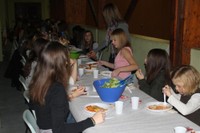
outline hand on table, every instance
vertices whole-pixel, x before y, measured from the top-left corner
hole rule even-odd
[[[86,95],[88,93],[85,91],[85,87],[80,86],[78,87],[77,88],[71,95],[73,95],[73,98],[83,95]]]
[[[96,58],[96,53],[94,51],[90,51],[87,55],[89,58],[96,59],[97,57]]]
[[[102,110],[94,114],[92,118],[94,119],[95,123],[95,124],[99,124],[105,121],[106,113],[106,112]]]
[[[118,76],[120,72],[119,69],[115,69],[112,73],[111,76],[113,77],[117,77]]]

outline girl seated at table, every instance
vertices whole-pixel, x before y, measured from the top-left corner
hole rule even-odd
[[[116,58],[115,56],[114,64],[106,61],[99,61],[99,64],[102,65],[106,66],[113,69],[115,70],[112,73],[112,77],[121,77],[119,78],[124,79],[130,75],[132,71],[137,70],[138,68],[138,66],[133,56],[132,50],[126,34],[123,30],[119,28],[120,29],[115,29],[111,34],[112,44],[118,51]]]
[[[97,49],[98,47],[98,43],[94,41],[93,33],[91,31],[87,30],[86,30],[83,35],[83,39],[82,46],[83,54],[88,54],[89,55],[91,51]]]
[[[163,89],[163,93],[164,93],[169,97],[167,101],[172,105],[183,115],[187,118],[195,123],[200,126],[200,73],[193,67],[188,65],[184,65],[179,67],[172,73],[172,81],[175,86],[175,90],[180,94],[176,94],[173,90],[169,85],[166,85]]]
[[[70,73],[70,67],[71,67],[68,54],[67,48],[58,42],[49,42],[42,52],[38,60],[38,63],[36,67],[35,72],[32,79],[30,83],[30,108],[35,110],[36,115],[37,119],[37,123],[41,131],[44,131],[56,133],[78,133],[83,131],[87,128],[91,127],[95,125],[103,122],[105,118],[105,112],[101,111],[98,112],[91,117],[76,123],[71,123],[69,124],[65,122],[68,114],[70,113],[68,99],[66,98],[67,86]]]
[[[166,84],[170,84],[171,83],[170,76],[170,62],[169,57],[166,51],[162,49],[153,49],[149,51],[146,59],[145,60],[146,77],[143,74],[141,70],[142,69],[137,70],[135,74],[138,79],[139,88],[146,93],[154,98],[159,101],[163,101],[164,100],[163,97],[162,89]]]
[[[40,38],[36,39],[33,43],[33,47],[30,53],[25,65],[23,69],[25,78],[26,79],[25,82],[26,86],[28,87],[33,75],[35,67],[37,64],[37,60],[41,52],[45,46],[48,42],[49,41],[42,38]]]

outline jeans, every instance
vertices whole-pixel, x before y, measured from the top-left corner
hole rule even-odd
[[[71,113],[71,111],[68,115],[66,122],[69,123],[76,123],[76,121]]]

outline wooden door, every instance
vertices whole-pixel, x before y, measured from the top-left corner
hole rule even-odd
[[[170,57],[172,61],[172,65],[175,67],[184,64],[190,64],[190,54],[191,48],[200,48],[200,0],[172,0],[173,5],[172,6],[172,25],[170,43]]]

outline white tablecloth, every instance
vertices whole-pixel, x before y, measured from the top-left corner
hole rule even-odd
[[[84,131],[86,133],[173,133],[173,128],[176,126],[181,126],[190,127],[196,130],[200,130],[200,127],[187,119],[180,115],[176,112],[172,111],[162,112],[156,113],[158,112],[152,112],[146,109],[146,103],[151,102],[156,100],[147,95],[143,92],[135,87],[132,87],[132,94],[126,89],[123,95],[127,96],[128,98],[124,100],[123,114],[119,115],[116,114],[114,108],[111,104],[112,107],[107,114],[105,122],[94,127],[89,128]],[[90,95],[85,96],[81,96],[75,99],[70,102],[70,109],[73,115],[77,121],[80,121],[92,116],[93,115],[84,110],[85,105],[91,103],[103,103],[96,93],[93,89],[92,84],[95,79],[93,79],[93,77],[92,73],[88,73],[81,77],[80,79],[77,83],[80,85],[83,85],[87,87],[89,94]],[[140,105],[138,110],[132,110],[130,100],[131,96],[139,96],[141,101]],[[103,77],[99,75],[99,79],[103,78]]]

